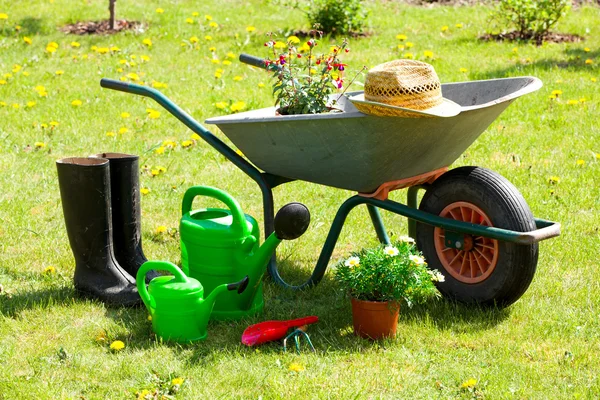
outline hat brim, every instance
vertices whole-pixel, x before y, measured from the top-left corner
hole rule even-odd
[[[384,103],[375,102],[364,99],[364,93],[361,94],[349,97],[349,99],[361,112],[368,111],[370,107],[377,108],[383,108],[390,112],[386,114],[391,116],[395,114],[399,116],[407,115],[405,113],[416,114],[432,117],[452,117],[457,115],[461,112],[462,108],[460,105],[448,99],[444,98],[441,104],[434,107],[422,110],[418,110],[402,107],[395,106]]]

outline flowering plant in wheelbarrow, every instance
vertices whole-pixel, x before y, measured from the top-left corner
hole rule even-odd
[[[414,304],[422,303],[431,298],[440,296],[433,282],[440,282],[444,281],[444,276],[436,270],[429,270],[421,254],[416,247],[413,239],[409,237],[402,237],[390,245],[382,245],[352,253],[352,256],[339,263],[335,271],[335,278],[343,289],[350,295],[352,301],[354,332],[361,336],[376,339],[395,335],[399,309],[402,302],[410,307]]]
[[[315,48],[320,44],[316,37],[321,37],[322,32],[312,31],[314,37],[302,45],[300,39],[295,36],[290,36],[285,44],[279,41],[270,40],[264,44],[271,49],[271,57],[265,60],[266,68],[274,74],[273,93],[276,97],[275,106],[279,105],[278,113],[282,115],[309,114],[317,114],[331,111],[334,107],[336,101],[330,101],[330,95],[343,88],[345,82],[344,75],[347,65],[341,62],[341,55],[349,52],[348,43],[346,39],[339,45],[330,46],[328,53],[318,53]]]

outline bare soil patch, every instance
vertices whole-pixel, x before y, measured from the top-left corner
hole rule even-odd
[[[147,24],[137,21],[118,20],[115,24],[116,26],[114,30],[110,28],[109,20],[103,20],[101,21],[82,21],[67,25],[60,28],[61,31],[68,34],[83,35],[108,35],[126,31],[133,31],[142,32],[146,30]]]
[[[545,42],[555,43],[574,42],[580,42],[584,40],[583,37],[576,34],[553,32],[551,32],[544,36],[539,38],[534,38],[529,35],[524,35],[520,32],[516,31],[511,32],[495,34],[486,34],[480,37],[481,40],[488,41],[534,41],[538,46]]]

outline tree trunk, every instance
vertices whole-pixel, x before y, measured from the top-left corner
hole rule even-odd
[[[116,29],[115,12],[115,4],[117,0],[109,0],[109,11],[110,15],[109,20],[109,27],[111,30],[115,30]]]

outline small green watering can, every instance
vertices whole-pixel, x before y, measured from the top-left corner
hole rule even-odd
[[[169,262],[161,261],[148,261],[141,266],[136,275],[137,288],[141,298],[150,313],[154,332],[163,339],[182,343],[200,340],[204,340],[207,336],[207,325],[217,297],[224,292],[237,290],[237,294],[245,291],[249,281],[247,276],[240,281],[235,283],[218,285],[205,299],[203,286],[195,279],[187,277],[177,266]],[[170,271],[174,276],[162,276],[152,279],[146,290],[145,275],[152,270]]]
[[[220,320],[235,320],[261,312],[264,308],[262,279],[269,261],[276,248],[282,240],[296,239],[307,230],[310,220],[310,214],[305,205],[298,203],[290,203],[281,208],[274,219],[275,232],[268,237],[263,244],[259,247],[260,232],[256,220],[242,212],[239,203],[227,193],[216,188],[204,186],[195,186],[188,189],[183,197],[180,228],[182,259],[182,268],[186,274],[202,282],[210,295],[220,284],[238,281],[245,276],[249,276],[249,289],[243,294],[228,293],[223,295],[213,310],[212,318]],[[229,209],[209,208],[191,210],[193,199],[198,196],[203,196],[217,199],[226,205]]]

